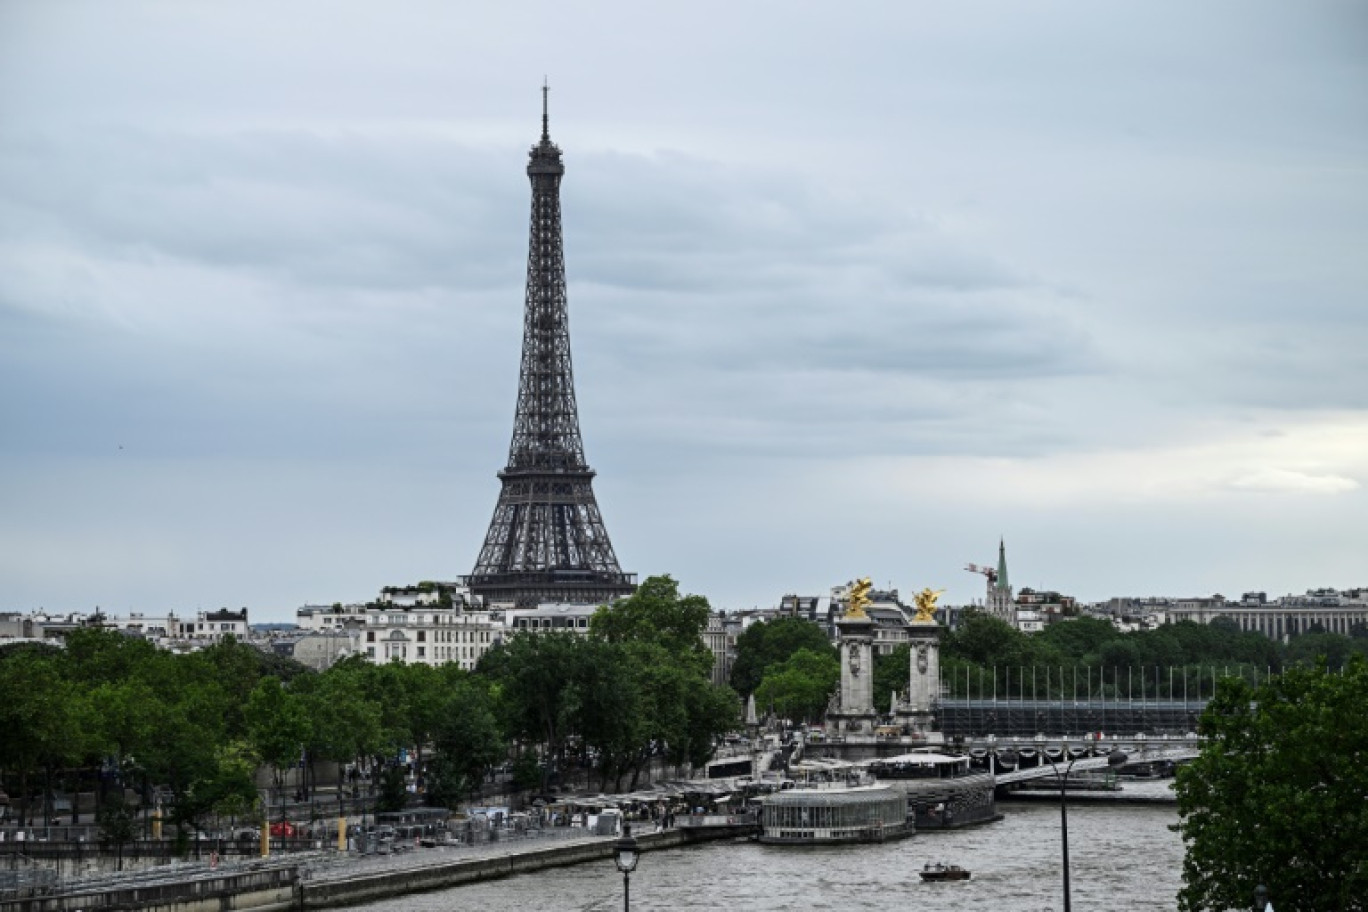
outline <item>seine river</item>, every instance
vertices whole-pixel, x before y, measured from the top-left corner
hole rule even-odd
[[[924,833],[889,844],[832,848],[781,848],[744,841],[716,843],[644,854],[631,880],[632,910],[904,910],[922,908],[1008,912],[1062,909],[1059,811],[1056,803],[1004,803],[999,806],[1005,820],[982,827],[943,833]],[[1181,877],[1182,842],[1169,828],[1178,818],[1173,805],[1108,806],[1074,804],[1069,809],[1072,902],[1077,910],[1174,910]],[[503,912],[544,909],[613,912],[622,908],[622,877],[607,860],[375,903],[360,907],[368,912],[450,912],[455,909]],[[926,862],[956,863],[973,871],[969,882],[923,884],[917,873]],[[1146,792],[1167,788],[1167,781],[1127,785],[1127,791]]]

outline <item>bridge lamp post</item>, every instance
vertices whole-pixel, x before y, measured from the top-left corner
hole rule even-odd
[[[623,822],[623,836],[616,841],[614,851],[614,861],[618,871],[623,874],[624,882],[624,912],[630,912],[630,874],[636,867],[639,857],[639,851],[636,839],[630,835],[630,825]]]
[[[1078,758],[1072,758],[1061,775],[1055,760],[1049,760],[1059,785],[1060,797],[1063,888],[1063,912],[1071,912],[1069,855],[1067,825],[1067,806],[1066,797],[1068,777],[1074,764]],[[1108,767],[1114,769],[1121,767],[1128,761],[1128,755],[1119,749],[1113,749],[1107,756]]]

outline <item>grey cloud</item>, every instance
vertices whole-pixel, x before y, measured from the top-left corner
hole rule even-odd
[[[87,131],[79,143],[43,134],[0,133],[0,203],[9,211],[10,234],[42,232],[118,256],[157,255],[219,267],[262,271],[299,284],[347,287],[403,288],[458,285],[469,288],[487,288],[517,280],[521,268],[518,249],[525,224],[524,180],[506,159],[439,137],[419,135],[395,138],[282,130],[214,134],[126,129]]]
[[[854,199],[823,193],[801,174],[783,168],[729,167],[675,153],[654,156],[590,155],[579,170],[567,174],[565,189],[567,218],[578,234],[572,248],[577,276],[586,281],[631,289],[779,291],[859,277],[860,270],[876,270],[888,284],[949,287],[968,290],[1014,284],[1021,281],[989,257],[956,246],[915,213],[901,212],[897,204],[874,198]]]

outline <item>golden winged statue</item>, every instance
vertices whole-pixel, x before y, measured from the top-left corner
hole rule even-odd
[[[914,623],[934,622],[934,614],[939,596],[943,594],[945,590],[933,590],[925,588],[914,596],[916,608],[916,613],[913,619]]]
[[[872,587],[871,579],[867,578],[862,578],[855,581],[851,586],[844,618],[858,620],[866,619],[868,616],[865,609],[870,603],[869,593]]]

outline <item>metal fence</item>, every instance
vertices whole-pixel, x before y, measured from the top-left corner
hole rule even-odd
[[[973,738],[991,734],[1010,737],[1031,737],[1040,734],[1057,737],[1102,733],[1124,735],[1180,735],[1194,732],[1206,701],[1114,700],[1069,701],[1003,699],[969,700],[942,699],[935,711],[940,730],[949,738]]]

